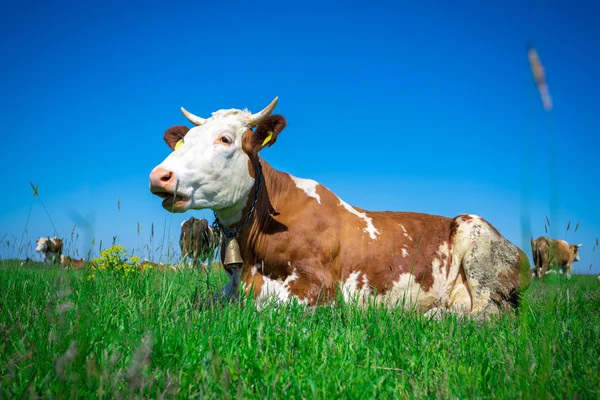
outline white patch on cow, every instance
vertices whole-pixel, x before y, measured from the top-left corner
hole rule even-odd
[[[500,287],[499,277],[513,274],[514,263],[518,262],[519,256],[517,248],[502,237],[486,222],[480,217],[476,215],[458,216],[455,239],[452,245],[452,257],[448,282],[459,282],[463,279],[458,279],[460,268],[464,269],[467,282],[463,282],[468,288],[471,300],[471,313],[482,312],[495,303],[491,301],[492,291],[496,293],[509,289]],[[461,286],[457,284],[452,293],[459,291]],[[464,299],[467,295],[457,296]]]
[[[400,226],[403,232],[402,233],[403,235],[411,241],[412,241],[412,239],[410,235],[409,236],[405,228],[402,224],[398,224],[398,226]]]
[[[390,308],[403,307],[406,309],[411,309],[417,306],[417,301],[420,296],[423,296],[420,285],[416,283],[414,275],[408,273],[404,273],[400,275],[398,280],[393,283],[393,287],[385,293],[377,296],[377,300],[381,302]]]
[[[310,179],[298,178],[291,175],[289,176],[294,182],[297,188],[301,189],[305,192],[307,196],[317,199],[318,204],[321,204],[321,200],[319,195],[317,194],[316,189],[319,183],[315,181]]]
[[[363,275],[363,287],[367,287],[369,286],[369,282],[368,277],[364,272]]]
[[[374,226],[371,218],[366,215],[366,212],[359,212],[351,206],[342,200],[338,197],[341,206],[343,206],[346,210],[360,218],[364,220],[366,224],[366,228],[363,229],[364,232],[368,233],[371,239],[376,240],[377,238],[376,234],[381,234]]]
[[[361,306],[366,305],[372,293],[369,283],[367,275],[363,273],[362,280],[363,285],[361,289],[358,288],[359,277],[362,271],[355,271],[357,272],[352,272],[346,280],[340,284],[340,291],[345,302],[352,303],[357,302]]]
[[[297,298],[300,303],[307,304],[307,300],[299,299],[291,294],[289,285],[299,277],[295,268],[292,273],[284,280],[278,279],[271,279],[270,276],[263,276],[263,283],[259,294],[256,300],[257,307],[262,308],[266,303],[275,302],[279,302],[284,303],[290,301],[292,297]]]
[[[341,290],[344,300],[348,302],[353,297],[357,290],[358,275],[359,276],[361,271],[357,271],[350,274],[346,281],[341,284]]]
[[[402,248],[401,251],[403,257],[407,257],[409,255],[408,251],[404,248]]]

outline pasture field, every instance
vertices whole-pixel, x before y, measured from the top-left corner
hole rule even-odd
[[[446,317],[436,322],[408,311],[358,307],[340,301],[332,306],[309,308],[294,303],[258,310],[250,303],[203,307],[205,298],[226,280],[223,272],[213,272],[209,278],[202,271],[150,271],[125,277],[109,272],[98,272],[90,279],[90,271],[30,264],[21,267],[17,261],[0,261],[0,398],[280,398],[329,399],[406,398],[600,398],[600,286],[595,275],[576,275],[568,282],[561,276],[549,276],[546,282],[534,282],[526,294],[520,311],[484,321]]]

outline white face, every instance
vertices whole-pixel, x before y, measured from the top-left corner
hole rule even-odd
[[[216,111],[204,124],[191,128],[185,136],[183,145],[173,152],[159,165],[155,168],[151,176],[159,169],[172,172],[174,177],[164,188],[169,195],[154,192],[164,198],[163,207],[169,211],[182,212],[192,209],[202,209],[209,208],[219,212],[219,215],[227,219],[238,217],[245,205],[248,194],[254,184],[254,179],[249,174],[249,155],[242,150],[242,136],[250,128],[248,119],[251,114],[247,111],[232,109]],[[173,199],[172,193],[177,193],[177,199]]]
[[[37,246],[35,250],[37,252],[41,252],[39,251],[45,252],[48,248],[48,243],[47,245],[48,238],[40,238],[36,241],[37,245]]]

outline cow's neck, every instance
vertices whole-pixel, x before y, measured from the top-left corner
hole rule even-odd
[[[219,224],[223,231],[225,237],[229,239],[233,238],[237,238],[242,228],[244,228],[253,216],[254,211],[253,209],[258,200],[258,195],[260,194],[264,179],[262,171],[261,164],[256,160],[251,168],[254,180],[254,184],[240,202],[226,208],[215,211],[215,215],[218,219]]]
[[[239,244],[243,259],[246,265],[253,265],[265,260],[267,254],[260,254],[259,247],[264,247],[270,236],[288,229],[278,222],[278,215],[283,212],[283,207],[286,197],[288,201],[295,193],[293,183],[287,174],[276,170],[263,160],[261,160],[262,172],[262,181],[254,210],[236,238]],[[247,196],[246,203],[235,225],[227,227],[233,229],[242,222],[252,209],[252,203],[256,195],[257,184],[255,184]],[[258,165],[255,161],[253,171],[257,171]]]

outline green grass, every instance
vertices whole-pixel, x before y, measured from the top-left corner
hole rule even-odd
[[[35,265],[20,267],[17,262],[4,261],[0,263],[0,398],[42,397],[49,398],[270,398],[343,399],[399,398],[600,398],[600,286],[595,276],[574,275],[569,282],[561,276],[551,276],[544,282],[535,281],[527,292],[520,313],[512,313],[484,322],[448,317],[437,322],[402,310],[363,309],[343,303],[313,308],[293,304],[258,310],[251,304],[230,304],[220,307],[200,308],[208,296],[206,276],[196,271],[165,272],[151,271],[129,278],[99,272],[89,281],[89,272]],[[223,273],[215,272],[208,283],[211,292],[226,281]]]

